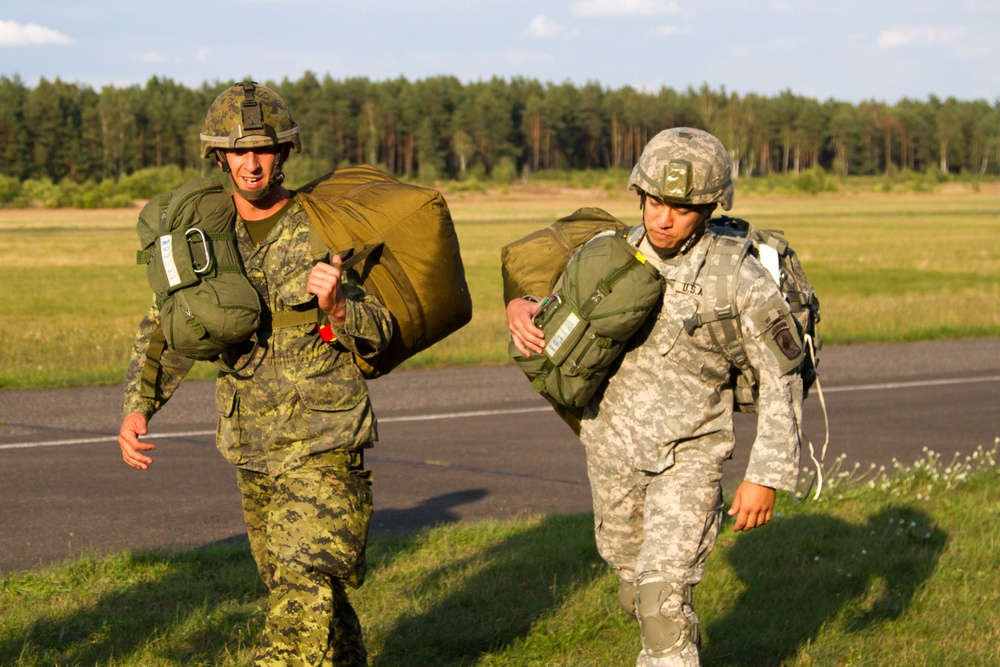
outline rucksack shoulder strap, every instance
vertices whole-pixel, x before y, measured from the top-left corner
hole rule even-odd
[[[702,303],[697,313],[685,321],[685,328],[689,335],[702,326],[709,325],[713,339],[730,362],[740,370],[748,370],[751,366],[744,350],[742,334],[739,328],[736,301],[736,281],[741,266],[752,245],[747,239],[734,236],[722,235],[715,237],[699,273],[699,282],[702,287]]]

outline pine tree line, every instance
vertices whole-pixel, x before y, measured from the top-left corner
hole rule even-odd
[[[685,125],[701,127],[717,135],[728,147],[738,176],[797,173],[817,166],[836,175],[874,175],[902,170],[987,175],[1000,174],[1000,102],[905,98],[896,103],[820,101],[786,91],[772,97],[753,94],[740,95],[703,86],[699,89],[644,91],[629,87],[612,90],[593,82],[585,85],[545,83],[521,77],[464,83],[448,75],[413,81],[403,78],[376,82],[362,77],[337,80],[308,73],[297,81],[265,82],[285,98],[302,130],[303,150],[299,167],[317,175],[346,164],[370,162],[406,179],[456,179],[505,172],[630,168],[646,142],[662,128]],[[145,168],[170,166],[203,172],[198,136],[208,105],[230,82],[216,82],[193,89],[156,76],[143,86],[91,88],[85,85],[43,79],[31,89],[16,76],[0,78],[0,177],[82,183],[122,178]]]

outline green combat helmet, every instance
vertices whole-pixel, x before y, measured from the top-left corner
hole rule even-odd
[[[692,128],[674,128],[661,131],[645,147],[629,178],[628,187],[673,204],[718,204],[728,211],[732,205],[734,190],[731,174],[731,163],[725,146],[714,136],[704,131]]]
[[[210,106],[200,136],[202,159],[207,158],[214,152],[230,150],[270,147],[280,148],[273,178],[264,190],[252,192],[238,190],[247,200],[254,200],[264,196],[283,181],[281,166],[291,150],[299,152],[301,148],[298,126],[282,98],[274,91],[253,81],[245,81],[223,91]],[[224,156],[218,154],[218,158],[227,173],[228,169]]]

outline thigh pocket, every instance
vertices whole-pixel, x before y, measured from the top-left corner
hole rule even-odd
[[[348,410],[358,405],[367,395],[367,386],[359,369],[347,355],[343,355],[336,364],[329,368],[319,371],[299,380],[295,384],[296,390],[304,406],[310,410],[328,412]]]

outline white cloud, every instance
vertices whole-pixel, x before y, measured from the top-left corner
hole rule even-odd
[[[877,42],[880,47],[887,48],[906,46],[918,46],[951,44],[957,42],[962,34],[963,30],[959,28],[902,27],[883,31],[878,37]]]
[[[21,25],[14,22],[0,20],[0,46],[53,45],[66,45],[75,43],[71,38],[55,30],[34,24]]]
[[[544,38],[553,37],[564,31],[563,27],[543,16],[539,15],[533,19],[525,30],[524,34],[535,37]]]
[[[209,60],[213,53],[213,49],[206,47],[201,47],[196,50],[195,54],[198,61],[204,62]]]
[[[676,14],[680,11],[676,2],[665,0],[584,0],[572,6],[571,13],[576,16],[590,17],[601,16],[634,16],[638,15],[647,16],[662,14]]]

